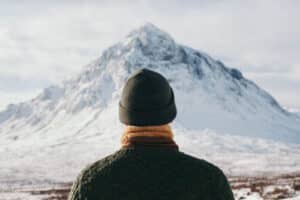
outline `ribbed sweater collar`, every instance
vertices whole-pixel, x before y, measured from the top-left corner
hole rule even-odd
[[[126,126],[123,134],[121,138],[121,142],[122,148],[133,148],[137,147],[144,148],[142,147],[149,148],[163,148],[170,149],[178,151],[179,150],[178,146],[173,139],[173,134],[171,128],[169,124],[164,124],[166,125],[154,126]]]

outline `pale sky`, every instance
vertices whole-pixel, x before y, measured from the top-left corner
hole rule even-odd
[[[99,57],[104,49],[121,40],[133,29],[150,22],[169,33],[178,43],[184,44],[208,53],[214,58],[222,60],[227,66],[237,68],[243,72],[244,76],[254,81],[261,87],[269,92],[285,107],[300,109],[300,13],[300,1],[294,0],[246,0],[240,1],[226,0],[183,0],[166,1],[158,0],[99,1],[35,0],[2,0],[0,8],[0,109],[4,109],[7,104],[20,102],[32,98],[45,87],[59,82],[79,72],[83,66]]]

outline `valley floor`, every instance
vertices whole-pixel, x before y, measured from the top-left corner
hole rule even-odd
[[[282,199],[291,200],[300,200],[300,174],[299,173],[295,174],[289,174],[278,176],[266,177],[262,176],[258,177],[241,176],[229,177],[229,180],[231,184],[236,200],[278,200]],[[70,189],[72,183],[64,183],[62,184],[58,184],[54,186],[48,187],[33,187],[21,188],[12,190],[6,190],[4,189],[0,190],[0,200],[66,200],[69,193]]]

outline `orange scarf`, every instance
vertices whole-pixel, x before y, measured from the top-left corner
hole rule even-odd
[[[169,124],[164,124],[166,125],[152,126],[134,126],[130,125],[126,126],[125,130],[121,138],[121,141],[122,147],[134,147],[138,146],[149,147],[161,147],[173,149],[178,150],[178,145],[174,142],[173,138],[173,134],[171,128]]]

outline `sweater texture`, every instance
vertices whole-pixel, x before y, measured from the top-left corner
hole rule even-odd
[[[174,146],[178,147],[173,140],[169,127],[160,127],[159,130],[166,130],[165,133],[157,134],[167,136],[164,145],[154,140],[161,141],[154,136],[151,137],[157,139],[151,140],[149,136],[145,143],[145,137],[141,140],[136,140],[136,137],[144,136],[153,134],[157,129],[148,132],[143,129],[136,129],[128,126],[122,137],[122,147],[114,153],[87,166],[79,175],[73,184],[71,191],[69,195],[69,200],[234,200],[232,191],[225,175],[218,167],[206,161],[184,153]]]

